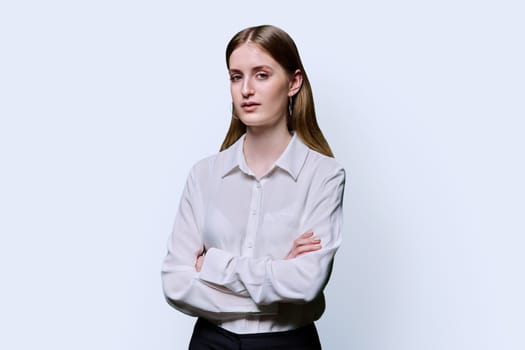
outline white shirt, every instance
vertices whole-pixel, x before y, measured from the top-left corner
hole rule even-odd
[[[265,176],[258,180],[247,166],[243,153],[244,136],[226,150],[198,162],[191,170],[183,193],[162,269],[163,290],[168,301],[175,308],[190,315],[203,317],[230,331],[240,334],[291,330],[319,319],[325,308],[323,290],[329,278],[334,256],[341,242],[342,204],[345,179],[344,169],[333,159],[310,149],[294,134],[286,149]],[[310,230],[321,239],[322,249],[285,260],[296,238]],[[195,269],[196,259],[205,249],[206,253],[200,274]]]

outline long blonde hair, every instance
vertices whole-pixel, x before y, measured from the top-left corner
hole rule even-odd
[[[301,71],[303,80],[300,90],[291,99],[292,113],[288,115],[287,125],[290,131],[294,131],[301,140],[310,148],[329,157],[334,157],[330,147],[317,123],[311,86],[301,61],[296,45],[290,36],[282,29],[269,25],[263,25],[244,29],[235,35],[228,44],[226,50],[226,63],[229,70],[229,59],[233,51],[242,44],[248,42],[254,43],[263,49],[291,75],[298,69]],[[232,116],[230,126],[220,149],[221,151],[227,148],[237,141],[246,131],[246,126],[236,117],[232,105]]]

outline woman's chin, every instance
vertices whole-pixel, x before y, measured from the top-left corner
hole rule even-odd
[[[275,127],[281,124],[281,118],[276,118],[262,117],[259,115],[252,114],[248,115],[243,115],[239,116],[239,118],[243,124],[247,126],[248,127],[255,127],[253,128],[263,127],[267,128],[268,127]],[[284,125],[286,125],[284,118]]]

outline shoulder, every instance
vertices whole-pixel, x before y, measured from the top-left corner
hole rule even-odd
[[[222,173],[227,170],[228,166],[234,163],[235,155],[233,150],[230,148],[225,150],[208,156],[197,161],[192,167],[189,175],[197,179],[207,179],[211,177],[218,176],[222,176]]]
[[[327,156],[316,151],[312,149],[308,148],[308,153],[306,162],[305,166],[312,171],[312,175],[319,177],[325,178],[340,177],[344,182],[345,174],[345,169],[335,158]]]
[[[302,171],[302,182],[315,203],[321,200],[330,200],[334,203],[341,203],[343,198],[346,185],[346,173],[344,167],[335,159],[320,153],[309,148],[307,158]]]

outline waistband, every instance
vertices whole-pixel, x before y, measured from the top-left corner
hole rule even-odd
[[[195,326],[195,329],[206,329],[213,330],[233,339],[258,339],[262,338],[266,339],[271,338],[278,338],[292,336],[299,336],[304,335],[308,337],[314,335],[318,337],[316,328],[313,322],[309,324],[296,329],[284,331],[271,332],[255,333],[239,334],[232,332],[217,325],[203,318],[199,317]]]

